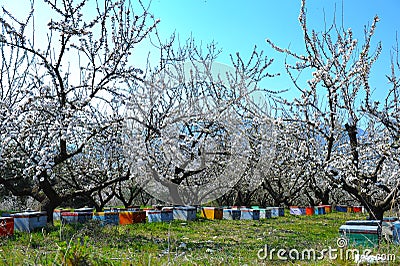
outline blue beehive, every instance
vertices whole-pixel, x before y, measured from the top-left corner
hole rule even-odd
[[[119,216],[118,212],[96,212],[98,213],[93,213],[93,220],[99,221],[101,225],[118,225],[119,223]]]
[[[72,223],[84,223],[92,219],[93,217],[93,212],[62,212],[61,215],[61,221],[63,224]]]
[[[179,206],[173,208],[173,219],[175,220],[192,221],[196,220],[196,207],[188,206]]]
[[[275,217],[284,216],[284,208],[282,207],[268,207],[265,209],[269,210],[267,209],[271,210],[271,217]]]
[[[237,209],[223,209],[223,219],[228,220],[239,220],[241,216],[241,210]]]
[[[247,209],[241,209],[241,214],[240,219],[243,220],[259,220],[260,218],[260,212],[259,210]]]
[[[337,205],[336,207],[335,205],[335,210],[338,212],[347,212],[348,211],[348,207],[347,206]]]
[[[317,215],[321,215],[325,214],[325,207],[323,206],[315,206],[314,209],[314,214]]]
[[[27,232],[31,232],[38,228],[42,228],[46,226],[47,222],[47,213],[45,212],[38,212],[35,211],[31,212],[26,212],[11,214],[12,217],[14,217],[14,229],[20,231]]]
[[[169,222],[173,220],[173,211],[171,210],[149,210],[147,211],[146,211],[148,222]]]

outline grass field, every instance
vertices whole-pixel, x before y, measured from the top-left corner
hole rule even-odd
[[[14,236],[9,238],[0,238],[0,265],[354,265],[352,257],[347,259],[339,254],[345,250],[338,249],[335,253],[338,259],[330,259],[327,252],[322,258],[318,252],[315,260],[313,257],[296,260],[280,260],[277,253],[279,249],[304,251],[312,249],[316,252],[331,248],[337,250],[338,229],[341,224],[350,219],[365,219],[365,215],[361,215],[346,213],[333,213],[319,216],[292,216],[288,214],[284,217],[275,218],[257,221],[232,221],[224,220],[216,221],[200,219],[193,222],[151,223],[102,227],[92,221],[83,225],[67,225],[63,226],[59,224],[31,234],[16,232]],[[374,248],[371,254],[395,254],[397,259],[383,265],[400,265],[400,246],[384,243],[378,248]],[[357,247],[362,253],[364,247]],[[293,258],[297,253],[291,253]],[[271,251],[273,255],[271,260],[270,255]]]

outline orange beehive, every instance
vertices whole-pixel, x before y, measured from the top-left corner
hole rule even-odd
[[[314,207],[306,207],[305,210],[305,214],[309,216],[312,216],[314,213]]]
[[[202,207],[201,213],[201,217],[208,219],[214,220],[215,219],[219,219],[219,220],[223,218],[223,212],[222,208],[210,207]]]
[[[135,211],[133,212],[129,211],[125,211],[123,212],[119,212],[119,224],[121,225],[137,223],[141,223],[146,221],[146,212],[142,211]]]

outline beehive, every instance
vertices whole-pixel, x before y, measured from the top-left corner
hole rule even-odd
[[[179,206],[173,208],[173,216],[174,220],[192,221],[196,220],[196,208],[191,206]]]
[[[306,207],[305,210],[305,214],[309,216],[315,215],[314,214],[314,208],[312,207]]]
[[[146,220],[146,213],[143,211],[121,211],[123,212],[119,212],[119,224],[122,225],[138,223],[144,223]]]
[[[259,209],[260,213],[260,219],[270,219],[271,217],[271,210],[268,210],[264,208],[261,208]]]
[[[93,217],[93,212],[77,212],[73,211],[75,212],[62,212],[61,215],[61,221],[63,224],[76,223],[84,223],[92,219]]]
[[[361,213],[363,208],[361,207],[363,206],[353,206],[352,208],[352,212],[357,213]]]
[[[360,245],[366,247],[373,247],[378,245],[379,244],[380,234],[380,227],[378,226],[355,225],[349,225],[348,224],[340,226],[339,231],[342,237],[347,238],[350,245]]]
[[[66,209],[55,209],[53,212],[53,219],[54,221],[59,220],[61,220],[61,213],[64,212],[69,212],[72,210]]]
[[[284,216],[284,208],[282,207],[266,207],[267,210],[271,210],[271,217],[275,217]]]
[[[335,210],[338,212],[347,212],[347,208],[348,210],[347,206],[340,205],[336,205],[338,206],[335,206]]]
[[[31,232],[38,228],[42,228],[46,226],[47,222],[47,213],[45,212],[40,212],[35,211],[31,212],[26,212],[11,214],[11,215],[14,219],[14,229],[18,231],[29,232]]]
[[[259,220],[260,218],[260,212],[259,210],[247,209],[241,209],[241,214],[240,219],[243,220]]]
[[[146,213],[148,220],[148,222],[169,222],[173,220],[173,211],[171,210],[147,210]]]
[[[314,209],[314,214],[317,215],[321,215],[325,214],[325,207],[321,206],[315,206]]]
[[[0,217],[0,237],[3,236],[12,236],[14,233],[14,218],[12,217]]]
[[[241,216],[241,210],[236,209],[232,209],[224,208],[223,211],[223,219],[228,220],[239,220]]]
[[[306,213],[306,209],[302,207],[294,206],[290,206],[289,209],[290,214],[293,215],[305,215]]]
[[[99,221],[101,225],[118,225],[119,223],[119,216],[118,212],[96,212],[98,213],[93,213],[93,220]]]
[[[212,207],[202,207],[201,210],[200,216],[204,218],[214,220],[214,219],[218,219],[219,220],[223,218],[223,212],[222,208]]]
[[[325,213],[327,214],[332,212],[332,206],[330,205],[319,205],[325,208]]]

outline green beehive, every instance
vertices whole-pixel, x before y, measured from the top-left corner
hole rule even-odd
[[[380,226],[354,225],[343,225],[339,227],[339,232],[343,238],[348,239],[348,243],[351,247],[351,245],[367,247],[373,247],[378,246],[380,237]]]

